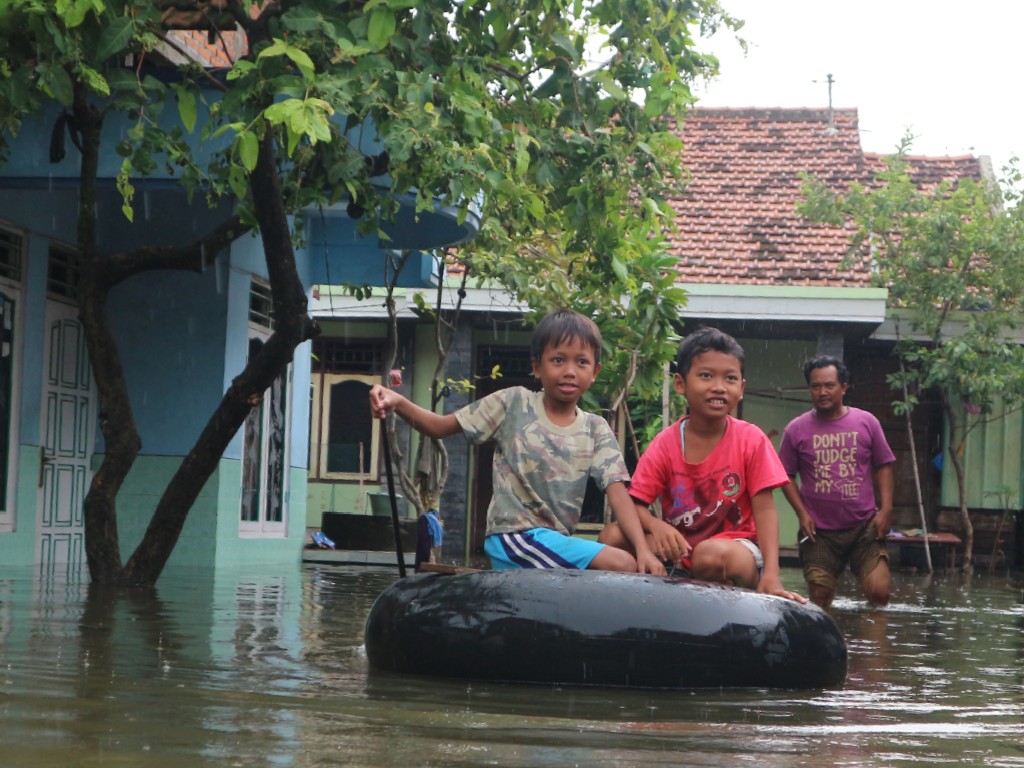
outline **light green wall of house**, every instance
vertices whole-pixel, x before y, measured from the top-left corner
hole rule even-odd
[[[229,510],[239,510],[241,482],[241,462],[223,458],[218,468],[205,485],[189,513],[167,567],[216,567],[237,565],[264,566],[300,563],[305,534],[305,494],[306,474],[304,469],[291,469],[287,535],[262,538],[243,537],[239,535],[237,514],[230,514]],[[127,558],[140,541],[161,494],[180,464],[181,458],[140,456],[126,479],[118,498],[118,516],[122,558]],[[218,522],[217,508],[223,511]],[[96,456],[97,463],[103,458]]]
[[[814,342],[738,339],[745,351],[745,365],[746,393],[742,407],[742,418],[762,428],[777,449],[785,426],[794,418],[810,408],[810,402],[802,372],[803,361],[815,354],[816,347]],[[796,515],[780,490],[775,491],[775,502],[780,524],[780,546],[791,546],[796,544],[798,527]]]
[[[224,459],[201,492],[186,520],[178,542],[168,562],[167,567],[211,568],[229,565],[265,566],[284,564],[295,565],[301,562],[301,551],[305,541],[305,496],[306,474],[304,469],[292,469],[290,476],[291,489],[287,533],[285,537],[261,538],[240,537],[237,516],[224,512],[218,525],[216,512],[219,504],[222,510],[238,510],[240,500],[240,461]],[[180,464],[180,458],[140,456],[126,479],[118,497],[118,528],[121,556],[125,561],[141,540],[161,493]],[[38,507],[39,447],[21,445],[19,452],[17,483],[19,490],[14,531],[0,533],[0,561],[6,566],[30,566],[34,564]],[[94,468],[104,458],[99,454],[94,457]]]
[[[305,468],[290,467],[289,472],[288,510],[285,536],[276,535],[263,537],[241,536],[238,531],[236,516],[221,514],[217,537],[217,556],[216,561],[218,566],[250,565],[297,565],[301,563],[302,550],[306,542],[306,511],[305,507],[307,476]],[[221,460],[219,473],[219,502],[221,509],[238,510],[240,503],[241,475],[241,461]]]
[[[1022,443],[1024,439],[1024,416],[1020,410],[1007,411],[1001,404],[994,409],[993,416],[973,428],[967,437],[963,458],[968,508],[976,509],[1002,509],[1004,501],[1000,496],[988,495],[1005,485],[1011,489],[1010,507],[1018,509],[1024,506],[1022,495]],[[956,474],[947,450],[944,454],[941,491],[941,506],[951,508],[959,508],[959,494]],[[961,418],[968,415],[962,411]]]

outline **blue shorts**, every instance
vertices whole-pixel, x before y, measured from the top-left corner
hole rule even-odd
[[[484,551],[489,556],[492,568],[496,570],[527,568],[555,568],[586,569],[594,558],[606,546],[595,541],[567,536],[556,531],[544,528],[535,528],[524,531],[490,535],[485,538]]]

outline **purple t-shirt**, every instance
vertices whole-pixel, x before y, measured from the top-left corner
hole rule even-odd
[[[801,497],[816,527],[825,530],[840,530],[852,527],[870,518],[876,511],[872,469],[895,461],[895,457],[885,438],[879,420],[867,411],[849,406],[846,415],[834,420],[819,419],[813,410],[796,417],[785,429],[778,454],[789,476],[799,475]]]

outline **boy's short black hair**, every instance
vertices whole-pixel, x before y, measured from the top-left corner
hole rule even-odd
[[[816,369],[832,366],[836,368],[838,380],[840,384],[847,384],[848,372],[844,362],[836,357],[829,355],[822,355],[807,360],[804,364],[803,369],[805,380],[809,385],[811,372]]]
[[[745,357],[743,348],[732,336],[716,328],[710,327],[701,327],[688,335],[680,342],[675,362],[675,372],[685,378],[695,357],[708,351],[716,351],[736,357],[739,361],[742,374]]]
[[[599,363],[602,346],[602,335],[593,320],[577,312],[567,309],[560,309],[545,316],[537,325],[531,337],[531,358],[537,361],[541,360],[545,349],[550,345],[557,344],[564,341],[578,340],[593,350],[595,364]]]

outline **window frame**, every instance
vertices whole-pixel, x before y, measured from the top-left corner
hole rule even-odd
[[[0,230],[5,235],[4,242],[14,242],[19,250],[16,272],[0,276],[0,293],[12,303],[10,339],[6,341],[0,335],[0,344],[9,344],[10,368],[10,380],[7,395],[9,406],[8,420],[4,437],[7,441],[7,462],[0,470],[5,473],[4,482],[5,492],[0,497],[0,532],[14,532],[16,528],[16,510],[18,479],[18,463],[20,442],[21,400],[21,386],[16,385],[21,379],[22,352],[25,318],[25,311],[21,281],[24,267],[27,263],[29,244],[27,234],[21,229],[0,220]]]
[[[324,481],[347,482],[378,482],[380,477],[379,458],[381,435],[381,420],[370,418],[371,424],[370,451],[368,469],[367,473],[328,472],[327,467],[327,452],[324,448],[328,445],[330,417],[330,401],[329,394],[332,386],[345,381],[357,381],[365,384],[369,387],[381,383],[382,379],[379,375],[347,373],[335,373],[319,372],[312,377],[312,425],[311,436],[315,441],[312,446],[313,452],[313,479]],[[365,407],[369,418],[369,402]]]
[[[238,519],[240,536],[250,538],[283,538],[287,533],[289,514],[291,447],[291,423],[292,419],[291,396],[293,385],[293,363],[289,363],[286,370],[265,393],[260,405],[251,411],[242,426],[242,446]],[[282,441],[279,460],[281,473],[279,506],[280,510],[280,520],[268,520],[268,486],[270,478],[271,436],[270,422],[271,414],[269,406],[273,389],[280,381],[284,389],[281,398],[284,419],[281,429]],[[246,449],[250,426],[254,421],[259,429],[257,459],[258,482],[256,506],[256,519],[244,520],[246,497],[246,484],[248,453]],[[250,345],[253,341],[265,342],[271,333],[263,327],[250,323],[249,336]]]
[[[23,314],[23,304],[20,291],[0,280],[0,295],[12,303],[10,339],[6,341],[0,336],[0,344],[9,345],[10,368],[7,395],[9,410],[4,438],[7,442],[7,461],[0,469],[4,474],[4,492],[0,497],[0,532],[14,532],[16,525],[17,473],[18,461],[21,387],[15,385],[20,378]],[[0,333],[5,330],[0,319]],[[0,430],[4,426],[0,422]]]

